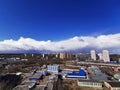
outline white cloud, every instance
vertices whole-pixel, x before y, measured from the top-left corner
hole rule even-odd
[[[11,40],[13,39],[8,40],[0,41],[0,49],[1,53],[2,51],[6,52],[9,51],[13,52],[11,51],[24,50],[42,50],[59,51],[72,50],[83,49],[83,50],[87,48],[102,49],[110,49],[112,51],[120,53],[120,33],[116,34],[102,35],[96,36],[98,37],[88,36],[76,36],[72,38],[65,40],[55,42],[50,40],[46,41],[38,41],[34,39],[30,38],[26,38],[20,37],[20,39],[18,40]]]

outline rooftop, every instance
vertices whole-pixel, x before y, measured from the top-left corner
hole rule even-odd
[[[78,79],[78,81],[87,82],[91,82],[102,83],[102,82],[95,80],[84,80]]]

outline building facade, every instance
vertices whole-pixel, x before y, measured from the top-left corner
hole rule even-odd
[[[98,56],[99,56],[99,60],[103,60],[102,55],[102,53],[99,53]]]
[[[91,55],[91,59],[95,61],[96,61],[96,54],[95,50],[92,50],[90,51]]]
[[[63,52],[61,52],[60,55],[60,59],[67,59],[67,53]]]
[[[107,50],[103,50],[102,53],[102,58],[104,62],[110,62],[109,51]]]
[[[62,59],[71,59],[72,57],[73,56],[69,53],[61,52],[59,56],[61,60]]]
[[[102,85],[104,85],[100,82],[96,81],[84,80],[79,80],[77,81],[78,85],[78,86],[87,87],[102,88]]]
[[[58,73],[60,69],[60,66],[58,65],[47,65],[47,71]]]

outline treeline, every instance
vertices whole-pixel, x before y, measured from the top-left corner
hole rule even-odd
[[[111,56],[110,54],[110,59],[111,61],[115,61],[120,62],[119,59],[120,59],[120,55],[118,54],[112,54]]]
[[[32,71],[33,70],[38,69],[42,66],[44,65],[55,64],[62,64],[66,62],[63,60],[49,60],[51,59],[47,60],[43,60],[31,59],[30,60],[19,63],[14,63],[16,64],[6,66],[4,69],[2,69],[0,73],[15,73],[20,72],[27,73]]]

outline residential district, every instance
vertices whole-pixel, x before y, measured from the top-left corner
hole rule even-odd
[[[16,54],[0,54],[0,90],[120,90],[120,55],[118,54],[109,54],[109,50],[104,50],[97,54],[95,50],[91,50],[90,53],[85,54],[79,53],[75,54],[66,52],[57,53],[43,54]]]

